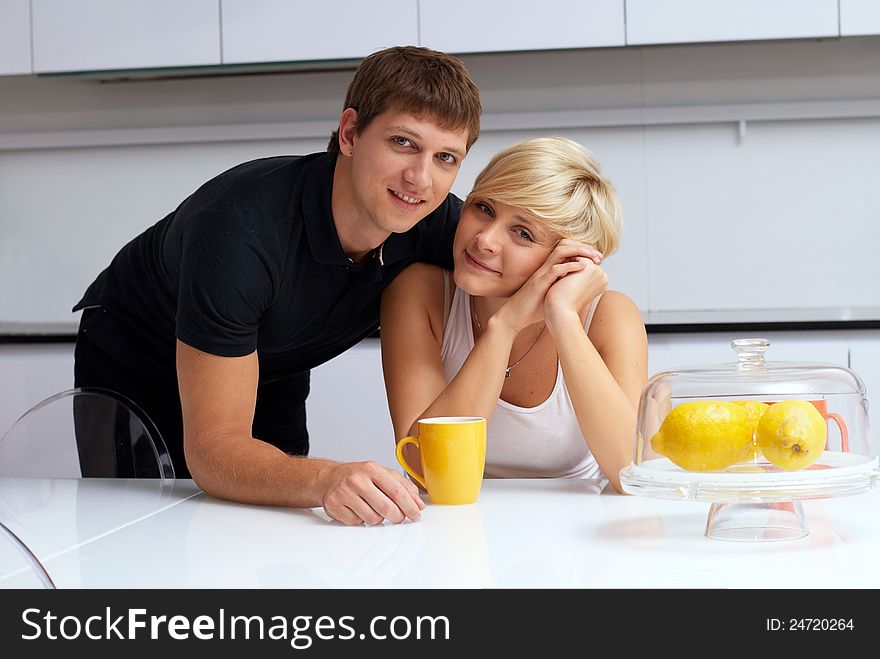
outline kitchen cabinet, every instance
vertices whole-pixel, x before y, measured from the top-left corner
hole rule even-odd
[[[15,421],[32,406],[50,396],[73,387],[74,345],[70,344],[25,344],[21,345],[9,344],[0,345],[0,417],[0,437],[2,437]]]
[[[32,70],[31,62],[30,11],[29,0],[0,0],[0,75],[11,75],[30,74]]]
[[[624,46],[624,21],[623,0],[560,0],[538,3],[526,0],[472,2],[468,0],[419,0],[419,20],[421,45],[447,52],[464,53],[620,46]]]
[[[221,0],[222,18],[222,60],[225,64],[362,58],[389,45],[418,45],[418,29],[417,6],[415,0],[374,0],[368,3],[357,0],[342,0],[332,3],[317,3],[310,0]]]
[[[880,262],[876,257],[876,245],[880,237],[880,225],[865,220],[880,204],[869,192],[874,174],[872,147],[880,133],[872,123],[838,122],[829,129],[828,122],[750,123],[748,136],[742,146],[735,141],[733,127],[718,124],[649,128],[645,130],[647,221],[649,307],[651,311],[688,310],[811,309],[876,306],[876,291],[864,283],[880,279]],[[816,183],[828,178],[828,163],[834,163],[834,179],[847,182],[847,194],[831,193]],[[866,125],[873,131],[867,141],[860,131]]]
[[[875,0],[839,0],[840,6],[840,36],[873,35],[880,34],[880,3]]]
[[[390,45],[416,44],[452,53],[477,53],[612,47],[636,45],[828,37],[880,34],[880,5],[872,0],[582,0],[553,0],[537,4],[528,0],[490,0],[474,3],[467,0],[340,0],[334,4],[300,0],[7,0],[0,0],[0,75],[159,68],[358,59]]]
[[[389,467],[398,468],[395,453],[394,433],[386,398],[379,339],[366,339],[341,355],[311,370],[311,388],[307,403],[307,419],[310,441],[310,455],[340,461],[359,461],[372,460]]]
[[[839,36],[838,0],[626,0],[626,45],[637,45],[697,42],[834,37]]]
[[[194,66],[220,64],[220,24],[218,0],[56,0],[32,0],[34,73]]]

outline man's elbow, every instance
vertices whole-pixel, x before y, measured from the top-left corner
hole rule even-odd
[[[195,484],[206,493],[215,496],[219,496],[221,483],[220,471],[217,459],[210,448],[211,442],[205,438],[185,435],[184,440],[184,454],[186,465]]]

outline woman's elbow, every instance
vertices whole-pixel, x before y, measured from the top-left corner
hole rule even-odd
[[[627,494],[625,490],[623,489],[619,479],[609,479],[609,483],[613,489],[615,493],[620,495]]]

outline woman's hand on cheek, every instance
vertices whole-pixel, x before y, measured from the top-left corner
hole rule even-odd
[[[602,268],[597,265],[594,260],[584,257],[576,257],[583,267],[579,270],[569,273],[554,283],[546,293],[544,307],[544,316],[550,323],[552,318],[572,313],[577,314],[597,296],[607,290],[608,280],[607,275]]]
[[[545,299],[549,291],[560,282],[590,266],[595,268],[597,262],[601,262],[602,255],[589,245],[571,240],[563,240],[558,243],[542,265],[538,269],[498,312],[507,324],[517,332],[530,324],[544,320]]]

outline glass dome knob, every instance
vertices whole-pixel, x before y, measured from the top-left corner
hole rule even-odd
[[[731,341],[731,346],[737,353],[739,368],[759,368],[765,366],[764,354],[770,344],[769,340],[762,338],[744,338]]]

